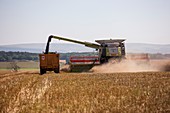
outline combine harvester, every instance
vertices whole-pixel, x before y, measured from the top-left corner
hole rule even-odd
[[[98,65],[105,63],[106,63],[110,60],[108,59],[113,59],[119,61],[120,61],[125,58],[125,48],[124,43],[125,39],[118,39],[100,40],[94,40],[99,44],[94,43],[86,42],[79,41],[67,38],[65,38],[57,36],[51,36],[53,35],[49,36],[48,41],[46,47],[45,53],[39,55],[40,57],[40,74],[43,74],[47,72],[45,71],[53,71],[57,73],[59,73],[59,54],[53,52],[49,52],[49,46],[52,38],[66,41],[84,45],[87,47],[93,48],[97,50],[98,52],[98,56],[71,56],[70,59],[70,71],[73,72],[84,72],[90,70],[93,66]]]

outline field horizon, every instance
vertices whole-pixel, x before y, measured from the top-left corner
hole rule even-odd
[[[170,51],[170,44],[158,44],[140,43],[125,43],[127,53],[155,53],[170,54],[169,49]],[[26,43],[22,44],[14,44],[4,45],[0,45],[0,51],[17,51],[26,52],[37,53],[41,53],[45,50],[46,44],[47,43]],[[94,49],[87,47],[84,46],[84,45],[69,43],[51,43],[50,47],[50,51],[56,52],[55,51],[63,53],[72,52],[93,52],[94,50]]]

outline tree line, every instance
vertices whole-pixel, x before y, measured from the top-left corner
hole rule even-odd
[[[38,61],[39,59],[39,53],[35,53],[23,52],[13,52],[9,51],[11,52],[0,51],[0,62],[4,62],[19,61]],[[79,56],[91,56],[96,54],[97,53],[87,52],[80,53],[76,52],[71,52],[73,53],[60,53],[60,59],[62,60],[66,60],[68,63],[70,56],[76,56],[74,55]]]
[[[35,53],[23,52],[10,52],[0,51],[0,62],[4,62],[17,61],[38,61],[39,59],[39,53]],[[71,52],[73,53],[60,53],[60,59],[62,60],[66,60],[66,62],[68,62],[71,55],[72,56],[93,56],[98,54],[95,52],[96,53],[92,52],[84,52],[80,53],[76,52]],[[150,59],[165,59],[170,58],[170,54],[164,54],[158,53],[156,54],[149,54]]]
[[[10,61],[20,61],[18,60],[24,61],[28,60],[37,61],[38,59],[38,54],[36,53],[22,52],[10,52],[0,51],[0,60],[1,62]]]

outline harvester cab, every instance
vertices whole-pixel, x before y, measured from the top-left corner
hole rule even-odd
[[[101,63],[102,63],[109,62],[107,61],[111,58],[116,59],[121,59],[125,57],[125,47],[123,41],[124,43],[125,39],[112,39],[108,40],[97,40],[95,41],[101,45],[99,49],[99,58]]]

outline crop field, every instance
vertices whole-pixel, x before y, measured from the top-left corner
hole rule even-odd
[[[53,113],[57,112],[59,113],[63,112],[67,113],[71,112],[89,113],[93,112],[94,113],[109,113],[118,112],[143,113],[158,112],[156,113],[165,112],[170,112],[170,72],[142,72],[132,73],[128,72],[124,73],[65,73],[55,74],[50,72],[42,76],[40,76],[38,71],[22,71],[14,72],[4,71],[0,71],[0,109],[2,113],[17,113],[22,112],[35,113],[39,112],[44,113],[52,112]]]
[[[25,69],[38,69],[39,67],[39,63],[34,61],[19,61],[21,62],[16,62],[16,63],[20,68]],[[11,66],[11,62],[0,62],[0,69],[9,69]]]

